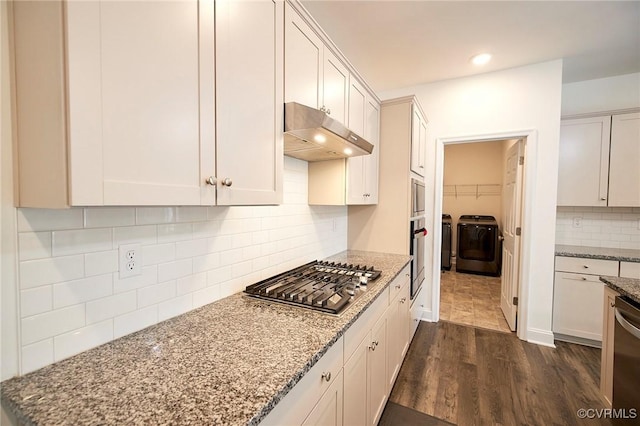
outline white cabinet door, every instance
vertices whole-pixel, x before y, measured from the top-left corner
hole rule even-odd
[[[367,424],[368,403],[367,382],[367,361],[371,342],[370,333],[368,333],[351,356],[344,366],[344,406],[343,408],[345,425],[363,425]]]
[[[602,341],[602,329],[604,286],[597,275],[588,275],[560,272],[555,272],[553,312],[553,331],[560,334],[598,341]]]
[[[379,162],[380,142],[379,137],[380,115],[380,105],[373,99],[368,96],[365,108],[365,122],[366,126],[364,136],[368,141],[374,145],[373,152],[369,155],[364,157],[363,161],[364,163],[364,191],[365,195],[364,204],[378,204],[378,198]]]
[[[361,136],[363,136],[365,132],[365,112],[367,95],[363,86],[354,78],[350,80],[349,93],[348,127],[354,132]]]
[[[240,2],[216,1],[216,59],[217,143],[217,205],[264,204],[279,204],[282,199],[283,143],[283,67],[283,29],[282,24],[283,2],[270,0]]]
[[[348,100],[350,73],[344,65],[328,48],[324,47],[323,56],[323,99],[322,103],[330,117],[344,124],[347,122]]]
[[[286,3],[285,8],[285,68],[286,72],[285,89],[285,102],[297,102],[315,108],[322,107],[323,57],[324,44],[317,35],[290,5]],[[252,67],[249,61],[248,66]]]
[[[387,335],[387,317],[385,313],[372,328],[371,337],[371,345],[373,349],[370,352],[370,361],[368,367],[369,403],[369,408],[368,425],[376,425],[381,417],[388,395],[388,387],[386,370],[387,364],[386,356],[388,348],[386,337]]]
[[[412,107],[412,120],[411,149],[411,171],[421,176],[424,176],[424,155],[426,140],[426,121],[418,109],[415,103]]]
[[[558,185],[557,206],[606,206],[609,168],[609,151],[611,120],[609,116],[581,119],[563,120],[561,125],[559,149]]]
[[[341,369],[334,381],[305,420],[303,426],[343,426],[343,373]]]
[[[608,206],[640,207],[640,113],[631,113],[612,116],[609,168],[609,177]]]
[[[365,174],[365,156],[358,156],[356,157],[346,159],[346,204],[355,205],[365,204],[365,195],[366,191],[364,178]]]
[[[387,317],[388,334],[387,335],[388,348],[387,355],[387,389],[391,390],[402,363],[403,337],[402,329],[404,317],[401,311],[400,297],[398,296],[392,300],[388,310]]]
[[[211,3],[193,1],[180,2],[67,2],[68,111],[71,205],[107,205],[200,204],[201,180],[199,163],[200,137],[206,137],[203,144],[214,144],[210,133],[200,134],[200,115],[202,102],[210,106],[213,93],[200,93],[201,78],[213,77],[213,63],[200,64],[200,52],[203,48],[213,53],[213,37],[209,38],[213,22]]]

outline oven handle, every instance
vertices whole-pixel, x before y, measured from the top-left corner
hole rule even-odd
[[[624,329],[635,337],[635,338],[640,339],[640,329],[636,327],[632,324],[626,319],[624,317],[617,307],[614,307],[615,316],[617,320]]]
[[[426,228],[421,228],[419,229],[414,231],[413,234],[415,235],[422,236],[426,236],[428,234],[428,230],[427,232]],[[422,235],[417,235],[420,234]]]

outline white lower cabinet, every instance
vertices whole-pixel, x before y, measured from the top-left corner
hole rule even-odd
[[[318,362],[274,408],[260,425],[341,425],[374,426],[379,422],[414,332],[413,314],[410,308],[408,270],[407,266],[346,331],[344,335],[322,356]]]
[[[338,375],[333,382],[333,383],[320,399],[303,424],[305,426],[343,426],[343,373],[341,369]]]

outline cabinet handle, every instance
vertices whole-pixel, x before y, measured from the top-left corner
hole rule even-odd
[[[375,351],[375,345],[372,345],[367,347],[370,349],[368,350]]]
[[[615,302],[610,302],[610,307],[613,307],[611,308],[615,307]]]
[[[216,186],[217,182],[216,178],[214,176],[210,176],[204,181],[208,184],[214,186]]]
[[[590,267],[587,265],[583,265],[583,268],[587,269]]]
[[[322,374],[321,378],[328,382],[331,380],[331,372],[327,372]]]
[[[606,198],[605,197],[601,197],[600,200],[605,201],[606,201]]]
[[[419,168],[424,168],[424,166],[420,165]]]
[[[404,304],[406,302],[406,298],[402,298],[401,300],[400,298],[400,303]]]
[[[231,187],[232,185],[232,180],[229,178],[224,178],[221,183],[224,186]]]
[[[326,112],[329,116],[331,114],[331,110],[329,109],[327,109]]]

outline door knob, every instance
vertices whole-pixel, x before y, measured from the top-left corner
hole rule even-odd
[[[232,185],[232,180],[229,178],[224,178],[221,183],[224,186],[231,187]]]

